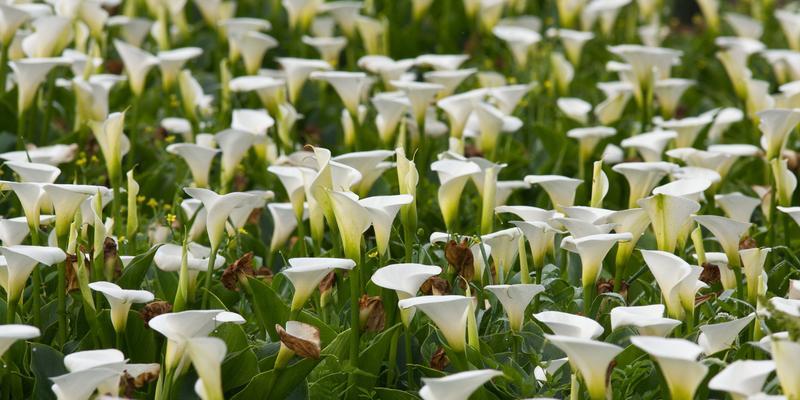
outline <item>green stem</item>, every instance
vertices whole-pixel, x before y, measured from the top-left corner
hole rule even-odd
[[[6,94],[6,87],[8,64],[8,58],[9,53],[10,43],[6,43],[2,45],[2,49],[0,52],[0,94]]]
[[[202,309],[207,308],[209,299],[209,293],[211,288],[211,284],[215,262],[217,255],[218,250],[218,246],[212,246],[205,279],[204,286],[205,289],[202,298]]]
[[[413,361],[412,344],[412,335],[409,327],[406,327],[404,334],[404,346],[406,366],[407,384],[408,389],[415,390],[416,384],[412,370],[411,365],[415,362]]]
[[[58,330],[58,341],[62,348],[65,344],[67,337],[66,299],[66,263],[59,263],[57,267],[57,298]]]
[[[591,307],[592,301],[594,296],[593,295],[594,284],[583,285],[583,300],[584,316],[590,317]]]
[[[112,201],[112,212],[114,220],[114,231],[118,238],[122,235],[122,228],[121,205],[121,193],[120,184],[121,186],[120,178],[116,176],[117,174],[111,177],[112,183],[113,196]]]
[[[17,304],[19,303],[19,299],[14,299],[9,296],[7,300],[6,317],[6,324],[14,324],[15,320]]]
[[[348,378],[348,387],[355,391],[356,385],[356,377],[358,372],[360,340],[359,305],[359,300],[361,292],[360,281],[360,273],[361,265],[360,254],[360,246],[357,254],[350,254],[349,258],[356,262],[356,266],[350,272],[350,291],[351,321],[350,325],[351,331],[350,358],[350,366],[352,371]],[[355,398],[354,392],[350,392],[348,397]]]
[[[41,319],[41,294],[42,280],[40,268],[38,265],[34,269],[32,275],[32,299],[33,297],[31,313],[33,314],[33,321],[35,326],[42,328]],[[39,236],[39,226],[37,224],[29,227],[31,239],[31,244],[34,246],[38,246],[40,241]]]

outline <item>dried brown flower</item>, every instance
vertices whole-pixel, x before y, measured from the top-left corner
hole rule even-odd
[[[368,332],[378,332],[384,329],[385,323],[385,316],[383,303],[380,296],[367,296],[365,293],[359,300],[359,318],[361,329]]]
[[[718,265],[706,262],[701,265],[703,269],[699,279],[709,285],[712,285],[720,282],[720,270]]]
[[[144,321],[146,325],[153,318],[159,315],[165,314],[171,312],[172,308],[171,304],[165,301],[154,301],[145,305],[140,312],[140,316]]]
[[[228,266],[223,272],[220,279],[222,283],[228,290],[235,291],[239,291],[238,284],[241,279],[247,279],[248,276],[253,276],[254,272],[252,264],[254,255],[253,252],[248,252]]]
[[[445,257],[450,265],[453,267],[456,272],[466,280],[469,281],[474,277],[474,261],[473,254],[466,239],[464,239],[459,243],[451,239],[445,246]]]
[[[420,289],[423,294],[430,295],[446,295],[450,293],[451,289],[450,283],[446,280],[440,277],[434,276],[425,281],[422,285]]]
[[[295,321],[288,321],[286,330],[277,323],[275,327],[282,344],[299,356],[305,358],[319,359],[321,350],[320,341],[319,330],[315,327],[311,325]]]
[[[740,241],[739,245],[739,249],[741,250],[745,249],[749,249],[758,247],[757,241],[753,238],[748,236],[749,237],[745,237]]]
[[[443,347],[439,347],[434,353],[431,358],[430,363],[430,367],[439,371],[443,371],[449,366],[450,362]]]

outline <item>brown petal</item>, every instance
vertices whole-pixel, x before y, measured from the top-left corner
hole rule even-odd
[[[359,314],[361,329],[370,332],[377,332],[383,330],[385,325],[385,317],[384,308],[381,297],[377,296],[372,296],[362,295],[359,301],[360,312]]]
[[[171,304],[165,301],[154,301],[144,306],[140,312],[140,316],[144,321],[146,325],[153,318],[159,315],[165,314],[171,312],[172,308]]]
[[[288,331],[278,324],[275,327],[282,344],[294,352],[298,356],[305,358],[320,359],[320,347],[319,330],[314,326],[295,321],[288,321],[286,325],[293,324],[288,328],[294,331],[292,335]]]
[[[441,371],[444,371],[450,363],[450,361],[446,354],[446,353],[443,347],[439,347],[434,353],[431,358],[430,363],[431,368]]]

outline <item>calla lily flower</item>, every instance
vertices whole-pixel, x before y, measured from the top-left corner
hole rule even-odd
[[[286,82],[288,89],[290,102],[296,103],[304,85],[310,75],[316,71],[330,71],[332,68],[329,62],[321,60],[282,57],[275,59],[281,66],[286,76]]]
[[[218,249],[223,237],[226,222],[230,215],[234,210],[252,197],[252,195],[247,193],[236,192],[223,195],[218,194],[210,190],[201,188],[184,188],[185,192],[192,197],[202,202],[204,207],[207,211],[206,220],[206,224],[209,240],[213,253]]]
[[[49,15],[36,18],[31,22],[34,32],[22,39],[21,47],[25,55],[35,58],[46,57],[51,57],[61,53],[64,48],[71,42],[74,36],[74,32],[71,26],[72,20],[66,17]]]
[[[51,266],[62,262],[66,259],[66,255],[63,250],[53,247],[18,245],[16,246],[0,247],[0,252],[5,258],[7,273],[4,288],[7,294],[7,304],[18,302],[24,288],[27,280],[37,265],[41,263],[47,266]]]
[[[797,398],[800,394],[800,374],[797,373],[798,366],[797,361],[800,356],[800,343],[790,340],[787,335],[785,336],[779,333],[771,335],[771,351],[773,359],[775,363],[777,376],[780,382],[781,389],[788,399]]]
[[[589,318],[569,313],[554,311],[544,311],[533,315],[535,319],[547,326],[554,334],[559,336],[590,340],[595,339],[601,335],[604,330],[602,326],[594,320]]]
[[[221,181],[224,187],[228,186],[233,178],[236,168],[244,157],[246,153],[256,141],[257,137],[249,132],[236,129],[227,129],[220,132],[215,135],[215,141],[219,144],[222,154],[221,165],[222,163]]]
[[[499,25],[492,29],[493,34],[501,40],[505,41],[511,51],[514,60],[519,68],[524,69],[527,65],[529,57],[532,47],[542,40],[541,35],[536,31],[522,27]]]
[[[158,64],[161,71],[163,84],[165,89],[169,90],[174,84],[180,71],[189,60],[196,58],[202,55],[203,51],[201,48],[195,47],[188,47],[171,50],[162,51],[157,54]]]
[[[575,75],[575,71],[573,65],[559,52],[552,52],[550,55],[550,66],[553,72],[553,80],[555,81],[555,85],[558,90],[558,93],[565,94],[569,92],[569,87]]]
[[[206,271],[211,255],[211,251],[208,247],[192,242],[187,245],[187,266],[190,276],[190,288],[200,271]],[[182,259],[182,247],[174,244],[164,244],[158,248],[153,259],[156,266],[163,271],[174,272],[180,271]],[[218,254],[214,259],[214,268],[219,269],[225,265],[225,258]]]
[[[461,139],[468,118],[470,114],[485,95],[485,91],[481,89],[476,89],[470,91],[449,96],[437,101],[436,105],[443,110],[447,114],[450,125],[450,138]]]
[[[568,137],[578,140],[580,149],[579,152],[582,160],[588,160],[599,142],[603,139],[614,136],[616,133],[616,129],[608,127],[599,126],[597,127],[592,127],[571,129],[567,133],[567,137]]]
[[[659,131],[654,131],[640,134],[624,139],[621,143],[621,147],[626,148],[632,148],[636,150],[646,162],[656,162],[662,160],[662,154],[668,143],[678,137],[678,133],[674,131],[664,130]]]
[[[53,183],[61,173],[61,170],[57,167],[46,164],[18,161],[9,161],[4,164],[14,171],[19,177],[21,182],[48,183]]]
[[[766,282],[760,282],[764,273],[764,266],[768,255],[772,250],[769,248],[753,248],[749,249],[738,250],[741,258],[743,270],[747,284],[748,299],[752,304],[756,304],[757,297],[760,293],[762,284],[766,284]]]
[[[113,369],[109,368],[98,367],[69,373],[51,378],[50,379],[53,383],[51,389],[56,396],[58,400],[78,400],[90,398],[100,385],[112,378],[119,376],[119,372]]]
[[[519,240],[522,234],[518,228],[511,228],[480,236],[481,240],[487,244],[492,248],[492,258],[497,268],[497,272],[502,274],[500,281],[502,282],[510,278],[511,272],[517,258],[519,250]]]
[[[31,107],[35,98],[39,88],[53,68],[60,66],[64,66],[69,65],[69,60],[65,58],[28,58],[9,63],[16,79],[18,90],[18,114],[21,114]]]
[[[344,37],[317,37],[303,36],[302,41],[303,43],[313,47],[320,53],[321,58],[333,66],[337,65],[341,53],[347,44],[347,39]]]
[[[692,400],[698,387],[708,372],[708,367],[696,360],[702,351],[701,347],[684,339],[672,339],[648,336],[639,336],[630,338],[632,344],[650,354],[658,364],[669,389],[671,399],[680,400]]]
[[[109,378],[97,385],[97,389],[100,394],[106,394],[117,395],[120,385],[120,379],[124,373],[135,379],[144,374],[158,375],[160,368],[160,364],[155,363],[149,364],[128,364],[123,353],[115,349],[103,349],[101,350],[93,350],[79,351],[69,354],[64,357],[64,364],[68,371],[72,373],[99,368],[109,369],[118,372],[115,376]]]
[[[439,205],[448,231],[453,229],[458,213],[460,197],[466,183],[472,176],[481,172],[480,167],[475,163],[471,161],[466,161],[445,159],[433,162],[430,169],[437,172],[440,182],[440,186],[438,192],[438,197]]]
[[[580,62],[580,58],[584,45],[595,37],[594,33],[586,31],[581,31],[566,29],[559,29],[549,28],[546,34],[551,37],[558,37],[565,51],[567,57],[574,66],[578,66]]]
[[[672,78],[668,79],[662,80],[656,82],[654,88],[654,94],[658,100],[661,110],[663,118],[671,118],[674,114],[680,100],[687,89],[695,85],[697,83],[692,80],[676,78]]]
[[[530,222],[548,222],[558,214],[554,211],[550,210],[545,210],[540,208],[529,206],[499,206],[495,208],[495,213],[511,213],[522,219],[523,221]]]
[[[617,233],[615,234],[601,234],[591,235],[576,239],[570,236],[565,238],[562,242],[562,247],[570,251],[578,253],[580,255],[582,267],[582,282],[584,290],[589,290],[597,281],[602,271],[602,263],[607,254],[616,243],[633,240],[631,233]]]
[[[601,400],[606,398],[607,392],[607,372],[609,364],[624,349],[615,345],[590,339],[546,334],[545,338],[552,343],[566,354],[573,372],[580,375],[585,383],[589,396],[593,400]]]
[[[779,10],[775,10],[774,16],[778,21],[790,48],[795,51],[800,51],[800,13],[794,12],[787,9],[783,9]]]
[[[687,313],[693,313],[695,302],[695,295],[698,289],[706,285],[698,280],[702,269],[696,266],[691,266],[680,258],[670,253],[664,251],[640,250],[645,262],[653,275],[661,290],[668,313],[671,318],[682,320]]]
[[[709,388],[713,390],[723,391],[729,393],[734,400],[753,399],[753,395],[760,393],[768,376],[775,370],[775,362],[768,360],[764,361],[746,360],[736,360],[730,364],[712,378],[708,384]]]
[[[43,189],[52,201],[56,216],[55,225],[55,230],[57,237],[64,237],[68,234],[69,226],[78,210],[82,204],[90,195],[98,193],[98,191],[104,192],[108,192],[108,188],[88,185],[56,184],[44,184]]]
[[[716,237],[727,256],[730,267],[735,268],[740,266],[738,254],[739,250],[739,244],[742,238],[747,232],[751,225],[749,222],[745,223],[724,217],[709,215],[702,215],[693,217],[696,222],[710,231]]]
[[[573,120],[582,124],[588,123],[589,114],[592,109],[592,105],[584,100],[578,98],[562,97],[557,100],[557,106],[564,115]]]
[[[620,119],[633,93],[633,89],[632,85],[626,82],[608,82],[597,85],[606,95],[606,99],[594,108],[594,113],[599,123],[605,125],[610,125]]]
[[[537,269],[544,267],[544,259],[547,253],[553,248],[554,244],[555,234],[560,232],[547,223],[540,221],[512,221],[511,223],[515,225],[522,232],[529,244],[532,256],[534,267]]]
[[[761,145],[766,152],[766,156],[767,160],[771,160],[781,154],[785,147],[789,135],[792,131],[800,122],[800,110],[792,109],[773,109],[763,111],[758,113],[759,123],[759,128],[762,132]]]
[[[321,5],[322,1],[318,0],[282,0],[281,2],[287,13],[291,29],[299,28],[302,32],[307,29],[318,9]]]
[[[21,9],[12,5],[4,5],[6,4],[0,6],[0,18],[3,22],[0,28],[0,42],[5,47],[9,45],[20,27],[32,17],[28,13]]]
[[[90,122],[90,126],[103,154],[108,172],[114,183],[115,177],[121,177],[121,162],[122,158],[129,150],[131,145],[129,140],[123,131],[125,119],[125,114],[117,112],[109,115],[107,119],[103,122]]]
[[[332,158],[333,161],[346,165],[355,169],[362,175],[361,180],[353,184],[351,188],[353,191],[361,196],[366,196],[374,183],[381,175],[383,171],[387,170],[392,164],[386,165],[383,161],[394,154],[394,151],[388,150],[374,150],[370,151],[353,152],[340,155]]]
[[[518,180],[502,181],[498,180],[496,185],[495,202],[496,207],[502,206],[506,204],[509,198],[513,193],[515,191],[521,189],[529,189],[531,185],[523,180]]]
[[[796,223],[800,224],[800,207],[786,207],[778,206],[777,209],[782,212],[788,214]],[[757,204],[760,204],[760,200],[759,203]]]
[[[243,76],[234,78],[230,80],[229,85],[230,90],[234,92],[255,92],[263,104],[269,111],[273,115],[277,115],[278,106],[283,103],[287,86],[284,80],[270,77],[256,75],[258,76]]]
[[[358,196],[351,192],[331,191],[329,195],[333,211],[346,255],[353,258],[359,258],[363,233],[369,228],[372,223],[372,217],[365,207],[359,201]]]
[[[664,305],[658,304],[653,305],[620,307],[613,308],[610,313],[612,330],[625,326],[629,326],[634,327],[638,334],[644,336],[651,336],[666,337],[676,327],[681,324],[681,321],[663,317],[665,309]]]
[[[398,96],[393,93],[382,93],[373,97],[371,101],[377,112],[375,123],[380,137],[383,143],[390,145],[394,143],[395,133],[399,124],[411,104],[404,95]]]
[[[517,332],[521,331],[524,321],[525,310],[535,296],[545,290],[544,286],[536,284],[517,284],[513,285],[489,285],[484,288],[493,293],[502,304],[508,318],[511,330]]]
[[[0,357],[18,340],[25,340],[38,337],[42,334],[37,327],[33,326],[17,324],[8,324],[4,325],[0,325]]]
[[[386,289],[395,290],[399,300],[415,297],[421,285],[429,278],[440,274],[442,271],[440,267],[430,265],[407,263],[388,265],[377,270],[373,274],[371,278],[372,282],[378,286]],[[406,309],[401,309],[401,318],[404,325],[408,327],[414,315],[415,308],[408,308]]]
[[[559,218],[554,218],[549,222],[552,224],[559,224],[565,228],[571,235],[575,239],[579,239],[588,236],[608,233],[615,227],[610,224],[604,224],[598,225],[575,218]]]
[[[466,346],[466,336],[468,315],[472,309],[472,299],[468,297],[456,295],[444,295],[442,296],[425,296],[408,298],[399,301],[398,306],[403,310],[413,308],[421,311],[426,314],[441,332],[450,347],[454,350],[460,352],[465,350]]]
[[[192,174],[194,185],[200,188],[208,187],[209,181],[208,182],[211,165],[215,156],[220,152],[220,150],[196,144],[188,143],[174,143],[167,146],[166,151],[179,156],[186,162]]]
[[[478,71],[474,68],[467,69],[463,69],[443,71],[429,71],[423,74],[423,78],[428,82],[442,85],[443,89],[438,93],[438,97],[441,98],[452,95],[462,82]]]
[[[159,59],[151,54],[139,48],[119,40],[115,40],[114,45],[120,55],[124,64],[131,90],[136,97],[141,96],[145,85],[148,72],[155,66],[159,64]]]
[[[122,15],[116,15],[109,17],[107,22],[107,26],[112,27],[118,27],[118,31],[121,38],[126,42],[136,47],[140,47],[150,31],[153,24],[153,21],[143,18],[132,18]]]
[[[227,352],[227,348],[225,342],[221,339],[213,337],[194,337],[187,340],[187,351],[193,365],[200,379],[203,383],[204,391],[208,400],[223,400],[221,364]]]
[[[406,94],[411,105],[412,113],[416,122],[420,125],[424,124],[427,108],[440,91],[444,90],[444,86],[436,83],[405,81],[391,81],[391,84]]]
[[[577,188],[583,181],[579,179],[556,175],[529,175],[525,177],[525,181],[531,185],[538,184],[547,192],[553,206],[558,210],[573,205]]]
[[[278,42],[272,36],[256,31],[243,32],[231,38],[239,43],[236,44],[239,47],[246,71],[248,75],[255,75],[260,67],[262,63],[263,58],[267,51],[278,46]]]
[[[0,240],[4,246],[13,246],[21,244],[30,232],[29,226],[25,217],[15,217],[17,218],[4,219],[0,219]],[[47,225],[51,223],[55,220],[54,216],[46,215],[42,215],[40,218],[40,225]]]
[[[721,323],[699,326],[700,334],[698,337],[698,343],[706,355],[711,355],[730,348],[738,337],[739,333],[755,319],[755,313],[748,314],[748,316],[734,320]]]
[[[367,75],[362,72],[324,71],[315,71],[310,74],[311,79],[316,79],[325,81],[332,85],[342,101],[351,116],[358,116],[358,108],[360,103],[360,99],[364,88],[367,83]]]
[[[292,310],[298,310],[302,308],[306,301],[317,287],[322,279],[329,273],[337,269],[350,270],[356,267],[355,261],[349,259],[333,258],[318,258],[293,258],[288,260],[290,267],[281,272],[291,281],[295,289],[292,301]]]
[[[631,240],[619,243],[617,248],[616,261],[617,266],[625,265],[630,257],[637,243],[650,223],[650,219],[647,213],[641,208],[633,208],[631,209],[616,211],[601,218],[598,222],[612,224],[616,233],[631,233]]]
[[[675,164],[664,162],[632,162],[630,163],[620,163],[611,168],[615,171],[624,175],[629,185],[629,208],[635,207],[638,201],[647,196],[658,183],[668,174],[678,168]]]
[[[731,12],[729,12],[724,14],[724,19],[734,31],[738,37],[757,39],[763,34],[763,27],[761,22],[748,16]]]
[[[422,378],[424,385],[419,392],[420,397],[424,400],[451,400],[466,399],[474,392],[492,378],[504,375],[501,371],[489,369],[462,372],[453,374],[439,378]]]
[[[673,131],[676,133],[675,142],[675,146],[679,148],[693,146],[701,130],[713,121],[710,115],[701,115],[696,117],[688,117],[680,119],[664,120],[656,117],[655,122],[659,128],[668,131]]]
[[[100,281],[89,283],[89,288],[96,291],[103,293],[111,307],[111,319],[114,327],[117,332],[124,332],[128,317],[128,313],[132,304],[137,303],[146,303],[151,301],[155,298],[153,294],[144,290],[133,290],[123,289],[111,282]]]
[[[410,195],[394,195],[392,196],[378,196],[370,197],[360,200],[359,203],[365,208],[369,215],[375,234],[378,253],[381,255],[387,254],[392,225],[395,218],[401,207],[411,203],[414,198]]]
[[[640,105],[644,99],[643,97],[650,91],[657,80],[669,78],[671,67],[675,61],[679,60],[682,53],[672,49],[634,45],[618,45],[607,48],[611,53],[618,56],[631,66],[637,89],[635,93]]]
[[[655,234],[659,250],[670,252],[674,251],[683,233],[684,227],[689,220],[692,214],[700,210],[700,204],[693,200],[683,197],[674,196],[666,194],[658,194],[638,201],[638,205],[645,210],[650,218],[652,227]]]
[[[270,251],[274,252],[285,244],[294,230],[298,225],[298,219],[292,203],[270,203],[267,206],[273,221],[274,226],[270,244]],[[303,204],[302,220],[308,219],[308,209],[307,205]]]
[[[167,338],[167,342],[164,366],[168,370],[185,365],[186,352],[190,339],[206,337],[219,325],[226,323],[243,324],[246,320],[238,314],[222,310],[191,310],[180,312],[162,314],[152,318],[147,325]]]
[[[797,186],[797,178],[794,172],[788,169],[788,159],[772,159],[770,163],[775,184],[774,183],[775,190],[777,193],[777,201],[778,205],[786,207],[791,205],[793,194]]]
[[[269,21],[263,19],[242,17],[243,18],[231,18],[219,21],[218,26],[222,28],[228,40],[229,52],[229,59],[233,62],[237,62],[241,54],[241,50],[239,46],[239,38],[247,32],[252,31],[265,31],[270,29],[271,25]]]

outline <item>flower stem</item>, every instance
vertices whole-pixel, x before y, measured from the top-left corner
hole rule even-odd
[[[33,314],[33,319],[34,325],[41,328],[42,327],[41,320],[41,294],[42,280],[39,266],[38,265],[33,269],[32,280],[32,293],[31,297],[33,298],[31,313]],[[38,220],[36,224],[31,224],[29,227],[31,239],[31,243],[34,247],[39,245],[39,231]]]
[[[9,294],[7,301],[6,306],[7,304],[6,311],[6,323],[11,324],[15,323],[16,309],[17,305],[19,301],[18,299],[13,299]]]
[[[347,256],[355,261],[356,265],[350,272],[350,292],[351,320],[350,327],[351,331],[350,362],[351,372],[348,378],[348,388],[354,391],[349,393],[350,398],[355,398],[356,378],[358,373],[360,338],[359,308],[359,298],[361,293],[360,278],[361,261],[360,258],[360,245],[357,252],[353,251]]]
[[[212,277],[218,250],[218,246],[216,247],[212,247],[208,264],[207,273],[205,278],[204,287],[205,288],[202,299],[202,309],[207,308],[209,299],[209,294],[211,286]]]
[[[405,360],[406,362],[407,388],[413,390],[416,388],[416,384],[414,378],[411,365],[413,364],[412,341],[410,329],[409,327],[405,327],[404,342]]]

